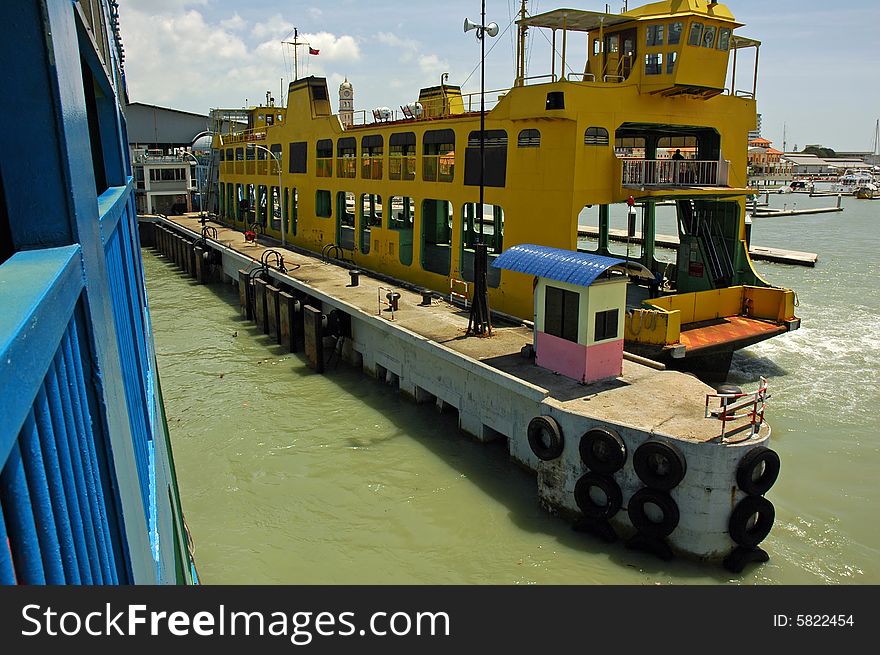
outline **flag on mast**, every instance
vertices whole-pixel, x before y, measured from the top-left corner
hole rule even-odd
[[[319,55],[319,49],[311,48],[313,47],[309,46],[309,54],[312,55]]]

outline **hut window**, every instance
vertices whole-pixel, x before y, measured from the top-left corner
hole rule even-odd
[[[731,30],[727,28],[724,28],[719,31],[718,43],[717,44],[717,49],[725,51],[729,49],[730,38],[731,34]]]
[[[579,293],[547,285],[545,291],[544,333],[577,343],[578,337]]]
[[[674,74],[675,63],[677,58],[677,52],[669,52],[667,55],[666,74]]]
[[[615,308],[607,311],[597,312],[595,316],[595,329],[594,342],[610,339],[616,339],[618,335],[618,318],[619,310]]]
[[[681,40],[681,36],[683,29],[683,22],[674,22],[669,25],[668,38],[668,45],[678,45]]]

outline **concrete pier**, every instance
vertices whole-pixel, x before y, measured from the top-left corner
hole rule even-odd
[[[310,366],[320,373],[330,352],[323,352],[330,316],[345,317],[346,333],[342,355],[347,361],[420,403],[433,403],[457,412],[460,429],[481,441],[505,440],[511,459],[537,472],[538,495],[543,505],[553,512],[577,521],[583,518],[583,494],[578,497],[578,482],[597,474],[585,464],[584,444],[597,429],[618,435],[625,455],[618,469],[600,476],[602,483],[619,490],[620,504],[608,503],[607,528],[625,537],[642,536],[668,528],[668,535],[657,538],[675,552],[702,559],[722,559],[736,548],[729,527],[733,509],[750,494],[739,487],[737,473],[746,455],[767,444],[771,430],[765,422],[756,436],[744,431],[722,439],[720,421],[705,417],[706,396],[715,391],[689,374],[659,370],[625,359],[621,377],[585,385],[535,366],[533,357],[523,357],[524,347],[532,343],[532,330],[524,325],[495,325],[492,338],[465,338],[468,313],[442,300],[424,306],[421,293],[400,288],[399,308],[393,320],[377,307],[378,288],[387,284],[362,271],[358,287],[351,287],[348,269],[299,252],[284,250],[285,263],[297,265],[289,274],[268,268],[271,286],[279,289],[277,314],[281,338],[296,347],[296,297],[309,299],[301,305],[304,350]],[[218,225],[216,239],[208,239],[205,246],[220,255],[225,276],[238,285],[250,284],[248,272],[259,266],[262,253],[279,245],[261,236],[256,245],[245,245],[242,233]],[[668,488],[658,488],[636,466],[637,455],[658,442],[680,456],[683,476]],[[530,427],[539,416],[549,418],[558,426],[561,451],[550,460],[540,459],[530,441]],[[632,499],[644,499],[650,493],[675,507],[675,521],[669,512],[647,525],[634,523]],[[185,216],[153,219],[193,242],[201,234],[197,218]],[[268,283],[255,279],[257,324],[266,326]],[[239,289],[246,303],[248,291]]]

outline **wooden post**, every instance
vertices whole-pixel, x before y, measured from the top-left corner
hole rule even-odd
[[[308,366],[318,373],[324,373],[323,332],[323,316],[321,311],[310,306],[303,306],[304,338],[304,350],[306,355]]]

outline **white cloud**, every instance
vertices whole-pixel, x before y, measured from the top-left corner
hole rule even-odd
[[[318,19],[323,16],[323,11],[316,7],[312,7],[307,10],[309,16],[313,19]]]
[[[226,29],[235,31],[240,30],[245,27],[246,23],[244,19],[236,12],[231,18],[224,20],[220,21],[220,26]]]
[[[361,54],[357,41],[351,36],[347,35],[339,36],[326,32],[320,32],[313,34],[307,34],[301,35],[302,40],[308,42],[312,47],[320,51],[320,56],[328,60],[334,61],[347,60],[351,61],[360,59]]]
[[[292,24],[286,22],[280,14],[275,14],[266,21],[260,23],[256,23],[251,30],[251,35],[259,39],[274,38],[278,41],[292,31]]]
[[[449,62],[442,60],[435,54],[420,56],[418,62],[421,71],[427,75],[438,74],[449,70]]]

